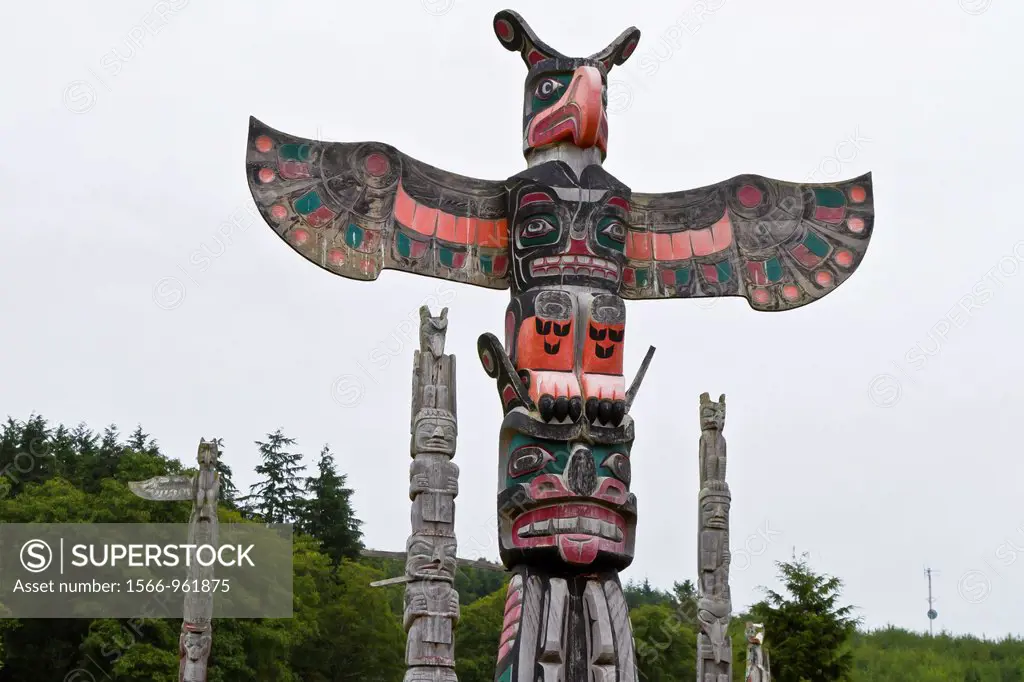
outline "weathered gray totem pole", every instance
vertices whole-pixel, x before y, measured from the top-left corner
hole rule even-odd
[[[729,515],[731,496],[726,480],[726,443],[723,434],[725,415],[725,395],[721,395],[718,402],[712,401],[707,392],[700,396],[700,422],[702,433],[699,444],[700,484],[699,501],[698,562],[698,619],[700,629],[697,640],[697,682],[732,682],[732,649],[728,628],[731,611],[731,595],[729,583]]]
[[[454,587],[457,543],[454,530],[455,498],[458,493],[458,466],[451,461],[455,453],[457,436],[455,356],[443,354],[447,327],[447,307],[438,318],[431,316],[428,306],[420,309],[420,350],[414,353],[410,486],[412,532],[407,544],[406,581],[404,624],[407,634],[405,682],[456,682],[453,630],[460,616],[459,596]]]
[[[194,476],[181,475],[156,477],[140,482],[129,482],[129,488],[140,498],[157,501],[181,501],[192,500],[192,510],[189,522],[188,544],[218,546],[218,529],[217,506],[219,494],[219,478],[216,468],[219,455],[219,444],[216,439],[209,441],[201,439],[198,450],[199,472]],[[206,682],[208,662],[212,644],[213,597],[211,593],[193,589],[184,596],[183,621],[179,642],[179,682]],[[214,579],[213,565],[205,567],[194,561],[189,564],[187,580],[192,584]]]
[[[763,624],[747,622],[745,632],[748,644],[747,653],[747,659],[744,682],[771,682],[769,662],[763,650],[765,632]]]

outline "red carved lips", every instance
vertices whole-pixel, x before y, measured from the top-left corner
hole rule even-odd
[[[555,105],[539,114],[531,121],[527,131],[527,144],[532,148],[537,148],[570,138],[576,146],[584,149],[596,146],[606,153],[607,145],[607,121],[603,103],[603,86],[600,72],[593,66],[580,66],[575,72],[568,88],[563,96]]]
[[[566,503],[532,510],[517,518],[512,529],[512,542],[517,548],[557,547],[563,560],[575,564],[590,564],[596,559],[599,551],[621,554],[626,552],[626,522],[619,514],[599,505],[584,503]]]

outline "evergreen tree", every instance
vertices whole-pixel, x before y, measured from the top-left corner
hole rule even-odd
[[[302,497],[302,488],[299,474],[306,469],[301,464],[302,454],[288,452],[285,448],[295,444],[295,440],[284,436],[281,429],[267,435],[267,442],[255,441],[259,449],[262,463],[255,467],[255,472],[263,478],[250,487],[250,494],[237,500],[246,503],[248,510],[260,516],[267,523],[292,523],[296,521],[304,501]]]
[[[238,490],[233,481],[233,473],[231,467],[226,464],[221,457],[218,457],[215,468],[219,476],[219,495],[220,499],[226,502],[233,503],[238,499]],[[222,439],[218,438],[213,440],[217,444],[218,451],[222,453],[223,449]]]
[[[853,666],[853,655],[850,650],[850,638],[854,634],[858,620],[850,617],[853,606],[837,606],[842,583],[837,577],[815,574],[808,566],[805,556],[790,563],[777,562],[780,577],[789,596],[784,596],[772,590],[764,589],[768,598],[753,606],[752,613],[756,620],[763,623],[769,633],[773,680],[777,682],[801,682],[808,679],[817,682],[835,682],[849,679]]]
[[[317,476],[307,478],[306,487],[311,496],[304,506],[302,530],[321,541],[322,551],[337,564],[344,558],[357,559],[363,547],[361,527],[362,522],[356,518],[351,506],[352,490],[346,487],[346,476],[337,473],[329,446],[325,445],[320,454]]]
[[[159,447],[156,441],[143,431],[141,424],[138,424],[135,430],[129,437],[126,443],[126,447],[137,453],[143,454],[154,455],[159,454]]]

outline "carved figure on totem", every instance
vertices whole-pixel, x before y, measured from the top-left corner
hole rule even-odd
[[[176,475],[156,477],[140,482],[130,482],[129,487],[137,495],[145,499],[159,501],[193,501],[188,528],[188,544],[219,546],[219,525],[217,513],[220,485],[217,463],[220,453],[220,439],[200,440],[197,456],[199,470],[195,476]],[[185,594],[183,609],[183,622],[179,642],[179,682],[206,682],[207,661],[212,644],[213,597],[211,593],[193,590]],[[214,578],[213,566],[203,566],[193,560],[189,565],[187,579],[190,583]]]
[[[179,639],[179,682],[207,682],[208,659],[212,642],[212,632],[209,624],[202,628],[186,622],[182,627]]]
[[[456,682],[453,630],[460,616],[459,597],[454,587],[457,545],[454,529],[455,517],[455,498],[458,493],[458,467],[451,460],[456,452],[457,430],[455,395],[455,357],[443,354],[447,324],[447,307],[435,318],[425,305],[420,311],[420,350],[414,353],[413,388],[413,411],[410,454],[414,458],[410,470],[411,532],[407,547],[404,626],[407,634],[405,681]]]
[[[732,682],[732,646],[727,632],[732,609],[729,576],[731,557],[729,546],[729,514],[731,503],[731,494],[725,480],[726,464],[726,443],[723,435],[725,414],[725,395],[720,396],[718,403],[711,401],[708,392],[700,396],[700,422],[702,433],[699,444],[700,488],[698,497],[699,511],[698,557],[698,682]]]
[[[746,622],[745,633],[748,643],[745,676],[745,682],[770,682],[770,669],[763,648],[765,632],[764,625]]]
[[[543,42],[517,13],[505,10],[495,15],[493,27],[500,44],[521,56],[527,68],[523,114],[523,151],[529,168],[504,180],[478,180],[440,170],[379,142],[322,143],[279,132],[251,118],[247,164],[250,189],[262,215],[277,234],[306,259],[342,277],[369,281],[392,269],[510,292],[503,343],[493,334],[481,335],[477,350],[487,375],[495,379],[504,417],[499,436],[498,469],[499,548],[504,564],[521,578],[522,609],[512,608],[514,637],[504,633],[496,679],[506,682],[546,680],[634,680],[636,675],[628,620],[620,604],[617,573],[633,561],[636,500],[630,489],[634,424],[629,412],[652,352],[627,390],[624,374],[625,300],[739,296],[759,311],[786,311],[817,301],[846,280],[862,262],[874,227],[871,175],[829,184],[795,184],[747,174],[701,188],[670,193],[640,194],[602,168],[608,149],[607,85],[610,69],[625,62],[638,45],[640,31],[630,27],[599,52],[585,58],[566,57]],[[541,629],[517,630],[546,613],[557,615],[563,588],[566,596],[565,626],[553,641]],[[724,478],[724,460],[709,458],[709,471]],[[610,621],[586,621],[588,608],[609,614]],[[604,629],[587,639],[588,622]],[[612,640],[613,654],[594,648]],[[568,658],[575,645],[587,655]],[[611,668],[594,662],[616,659]]]

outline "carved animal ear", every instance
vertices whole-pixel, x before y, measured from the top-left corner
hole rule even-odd
[[[590,56],[588,59],[601,62],[607,71],[611,70],[612,66],[623,64],[633,53],[640,39],[640,31],[635,27],[630,27],[622,33],[607,47],[603,50]]]
[[[566,57],[541,41],[519,14],[511,10],[502,10],[495,15],[493,24],[495,32],[500,42],[510,51],[519,51],[528,68],[540,61],[546,59]]]
[[[442,309],[440,317],[443,321],[447,318],[448,308],[446,307]]]

